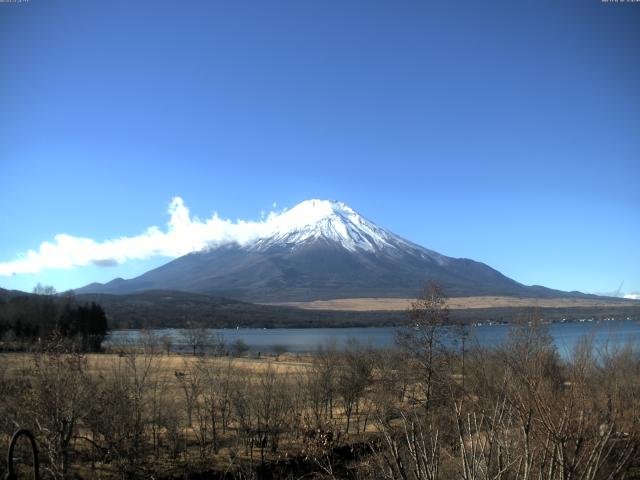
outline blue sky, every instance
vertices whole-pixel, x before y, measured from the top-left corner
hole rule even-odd
[[[444,254],[482,261],[523,283],[590,292],[612,292],[624,281],[623,292],[640,292],[640,3],[602,3],[598,0],[512,2],[342,1],[115,1],[104,2],[31,0],[25,3],[0,3],[0,262],[11,262],[61,233],[100,241],[141,234],[150,226],[166,229],[169,202],[179,195],[193,214],[201,218],[259,219],[261,211],[290,207],[307,198],[340,199],[371,220],[407,238]],[[120,276],[132,277],[169,260],[165,255],[111,266],[45,269],[35,274],[0,276],[0,287],[30,290],[38,280],[65,289]]]

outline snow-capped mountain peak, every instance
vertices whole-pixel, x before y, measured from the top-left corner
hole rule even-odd
[[[508,278],[486,265],[472,260],[447,257],[406,240],[364,218],[344,203],[324,200],[307,200],[288,210],[270,214],[267,218],[249,225],[238,224],[252,233],[242,241],[213,244],[209,248],[183,256],[133,279],[110,282],[104,285],[94,284],[80,290],[86,293],[126,293],[148,290],[178,290],[261,302],[304,301],[323,299],[381,297],[412,298],[426,280],[436,281],[452,295],[554,295],[558,293],[538,287],[526,287]]]
[[[277,245],[285,245],[291,248],[319,239],[335,242],[350,251],[363,250],[372,252],[387,248],[397,248],[401,245],[406,248],[409,243],[366,219],[342,202],[313,199],[301,202],[293,208],[273,217],[269,221],[268,235],[261,239],[252,247],[261,250]]]
[[[345,204],[341,202],[325,200],[312,199],[304,201],[276,216],[273,220],[273,227],[282,230],[294,230],[303,228],[317,223],[325,219],[332,217],[341,217],[358,216],[356,212]]]

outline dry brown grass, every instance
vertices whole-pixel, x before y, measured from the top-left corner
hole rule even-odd
[[[243,358],[231,357],[235,368],[248,372],[262,372],[271,366],[277,373],[287,373],[298,372],[310,366],[310,357],[302,355],[281,355],[278,361],[274,356],[265,356],[258,358]],[[162,354],[154,354],[154,368],[158,369],[159,376],[174,376],[176,371],[180,371],[193,364],[203,357],[177,354],[166,355]],[[6,375],[10,378],[29,370],[33,365],[33,355],[28,353],[0,353],[0,362]],[[106,354],[86,354],[88,373],[94,375],[106,374],[111,371],[126,358],[116,353],[108,353]],[[230,357],[206,357],[206,361],[213,366],[222,366],[226,365]]]
[[[630,304],[630,300],[609,298],[605,300],[600,299],[560,298],[545,299],[518,297],[488,296],[475,296],[473,297],[454,297],[448,299],[448,308],[455,310],[485,308],[514,307],[563,308],[580,307],[604,307]],[[349,298],[347,299],[319,300],[307,302],[294,302],[278,303],[277,305],[289,306],[312,310],[357,311],[400,311],[407,310],[414,299],[404,298]]]
[[[258,382],[261,375],[269,369],[274,372],[283,376],[292,389],[296,387],[296,379],[307,371],[312,360],[309,356],[289,354],[279,356],[264,355],[259,358],[198,356],[177,354],[168,355],[155,352],[146,355],[141,351],[132,350],[119,353],[87,354],[83,355],[86,360],[86,372],[91,379],[98,381],[122,374],[131,375],[128,365],[134,358],[141,372],[150,364],[150,376],[161,385],[162,397],[173,399],[180,412],[181,418],[180,434],[184,437],[184,450],[181,454],[181,462],[191,467],[207,469],[214,465],[221,468],[230,468],[232,457],[245,462],[252,458],[259,458],[259,449],[256,445],[250,451],[237,447],[237,426],[234,422],[225,435],[218,432],[220,450],[216,453],[208,452],[207,464],[202,464],[203,460],[199,452],[197,435],[198,419],[194,417],[192,427],[186,427],[184,416],[184,392],[176,374],[180,372],[194,372],[199,368],[206,367],[225,369],[231,363],[234,378],[244,378],[251,382]],[[28,378],[32,375],[35,364],[36,354],[27,352],[13,353],[1,352],[0,357],[0,374],[6,379]],[[74,465],[75,470],[81,473],[83,478],[95,478],[97,474],[102,478],[118,478],[115,466],[98,463],[93,469],[88,464]],[[152,459],[156,469],[169,471],[176,468],[176,461],[164,457]],[[290,438],[282,441],[284,451],[291,453],[299,452],[303,447],[299,441]],[[267,451],[264,455],[269,462],[280,459],[280,454]],[[90,451],[85,449],[86,445],[81,442],[77,445],[78,451],[82,450],[86,456]],[[336,406],[334,413],[337,419],[343,415]],[[8,437],[0,435],[3,444],[8,443]],[[79,431],[87,437],[87,433],[81,427]]]

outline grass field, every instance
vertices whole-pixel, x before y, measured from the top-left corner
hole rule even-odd
[[[300,455],[309,445],[300,439],[304,425],[296,426],[292,433],[288,430],[305,415],[312,415],[305,407],[303,385],[307,384],[314,358],[305,355],[285,354],[278,356],[264,355],[259,358],[198,356],[174,354],[148,353],[133,349],[118,353],[84,354],[86,381],[84,388],[95,388],[99,393],[101,384],[129,387],[124,408],[132,410],[123,416],[114,415],[114,411],[108,409],[105,418],[121,429],[126,428],[127,418],[133,416],[135,392],[140,388],[141,400],[137,403],[145,419],[144,434],[147,443],[144,461],[150,463],[149,471],[160,472],[168,478],[185,470],[200,471],[237,469],[246,464],[250,466],[264,458],[271,462],[277,462],[292,456]],[[19,353],[0,353],[0,381],[7,385],[19,379],[37,383],[36,359],[44,359],[40,354],[23,352]],[[74,468],[81,478],[119,478],[122,465],[115,461],[88,460],[95,452],[88,443],[80,441],[75,445],[77,458]],[[229,420],[226,432],[217,427],[217,448],[212,451],[210,401],[205,371],[229,372],[230,385],[225,388],[223,376],[218,378],[215,409],[227,402]],[[351,436],[355,428],[358,438],[378,431],[368,413],[371,403],[363,399],[360,403],[361,413],[352,414]],[[278,451],[256,441],[262,434],[261,429],[270,428],[269,414],[281,417]],[[333,428],[343,429],[348,420],[336,397],[331,416]],[[82,420],[77,423],[76,432],[77,438],[96,438]],[[180,456],[154,454],[156,448],[169,449],[171,442],[179,444]],[[172,418],[176,419],[176,430],[169,430],[165,424],[153,424],[159,418]],[[0,445],[6,445],[13,427],[0,434]],[[25,405],[21,400],[3,405],[0,401],[0,411],[12,411],[7,405]],[[245,419],[238,408],[252,412]],[[195,395],[189,408],[187,395]],[[39,440],[45,438],[39,430],[35,429]],[[158,413],[153,404],[169,413]],[[277,410],[278,405],[286,405],[283,410]],[[268,380],[273,373],[277,379]],[[71,354],[61,357],[71,359]],[[193,423],[187,421],[193,415]]]
[[[287,373],[303,371],[311,365],[311,358],[303,355],[285,354],[277,358],[272,355],[264,355],[260,358],[231,357],[234,368],[259,373],[271,367],[276,373]],[[202,360],[202,357],[189,355],[173,354],[169,355],[155,354],[153,358],[156,370],[162,376],[171,377],[175,376],[175,372],[189,367]],[[26,353],[0,353],[0,360],[4,374],[10,378],[23,373],[33,366],[33,355]],[[96,375],[103,374],[110,371],[124,360],[119,354],[112,354],[86,354],[88,374]],[[207,363],[212,367],[222,367],[228,364],[230,357],[206,357]]]
[[[522,478],[522,461],[536,467],[546,463],[549,442],[556,442],[550,451],[560,451],[567,438],[580,438],[585,457],[576,457],[576,472],[592,468],[583,458],[594,458],[606,445],[605,454],[594,471],[640,470],[634,459],[640,448],[638,425],[638,358],[636,349],[601,353],[586,343],[569,362],[556,355],[543,326],[527,325],[505,345],[495,349],[471,349],[462,357],[457,350],[403,350],[378,352],[355,346],[343,352],[329,351],[311,355],[266,355],[259,358],[165,355],[157,349],[128,349],[102,354],[16,353],[0,353],[0,419],[0,452],[17,426],[30,428],[37,436],[47,468],[61,470],[61,459],[70,459],[68,478],[161,478],[262,478],[300,478],[378,478],[380,468],[390,468],[388,452],[401,451],[407,462],[436,465],[444,472],[440,478],[456,478],[468,459],[459,446],[474,448],[485,433],[495,436],[511,458],[522,459],[511,463],[509,478]],[[416,445],[429,455],[412,460],[411,451]],[[63,445],[59,440],[70,424],[73,436]],[[423,352],[434,353],[437,362],[425,364]],[[527,428],[533,423],[536,435],[529,436]],[[487,408],[499,413],[487,418]],[[622,477],[584,477],[593,480]]]
[[[640,302],[626,299],[607,298],[606,300],[586,298],[552,298],[548,299],[490,296],[477,296],[473,297],[454,297],[448,299],[449,309],[456,310],[490,308],[511,307],[524,308],[528,307],[551,308],[596,307],[603,307],[640,304]],[[296,307],[311,310],[356,311],[401,311],[406,310],[414,299],[402,298],[348,298],[346,299],[320,300],[305,302],[294,302],[278,303],[277,305]]]

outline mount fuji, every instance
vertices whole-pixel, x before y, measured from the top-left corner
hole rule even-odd
[[[439,283],[449,296],[498,295],[502,296],[551,297],[583,296],[577,292],[568,293],[537,286],[524,286],[485,264],[468,259],[448,257],[413,243],[371,222],[343,203],[323,200],[306,200],[291,209],[266,220],[259,236],[243,242],[215,246],[177,258],[162,266],[130,280],[116,279],[105,284],[94,283],[78,289],[76,293],[101,293],[120,294],[154,290],[175,290],[234,298],[254,302],[279,302],[371,297],[388,298],[414,298],[428,280]]]

